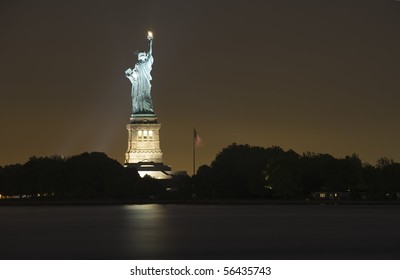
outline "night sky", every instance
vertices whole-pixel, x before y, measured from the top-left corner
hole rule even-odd
[[[123,163],[127,146],[127,130],[131,109],[131,84],[123,72],[137,62],[134,50],[147,50],[147,29],[154,32],[152,99],[161,127],[161,145],[165,162],[175,170],[191,170],[193,127],[203,139],[204,146],[197,150],[198,165],[209,164],[220,150],[233,142],[267,147],[275,145],[301,153],[308,151],[331,154],[339,158],[356,152],[364,162],[372,163],[384,156],[400,161],[400,2],[392,0],[338,0],[334,1],[308,0],[267,0],[135,1],[59,1],[53,0],[35,1],[1,0],[0,5],[0,165],[26,162],[30,156],[74,155],[87,151],[101,151]]]

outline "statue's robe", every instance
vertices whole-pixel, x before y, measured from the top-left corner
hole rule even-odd
[[[132,84],[132,90],[131,90],[133,110],[133,114],[154,114],[151,96],[151,82],[152,78],[151,74],[152,66],[154,60],[152,55],[148,55],[146,59],[142,62],[139,61],[135,66],[134,70],[129,69],[126,71],[126,75],[130,80]]]

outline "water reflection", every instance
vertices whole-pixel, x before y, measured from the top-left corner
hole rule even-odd
[[[130,206],[56,206],[0,207],[0,259],[7,259],[400,259],[400,244],[397,239],[400,234],[400,207],[352,206],[262,205],[132,205]]]
[[[167,254],[169,245],[168,241],[170,232],[165,213],[165,206],[153,204],[147,205],[136,205],[124,206],[125,214],[124,216],[125,220],[125,230],[123,231],[124,249],[127,255],[135,255],[141,258],[157,258]]]

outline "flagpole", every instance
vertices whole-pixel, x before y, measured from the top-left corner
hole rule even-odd
[[[195,174],[195,147],[196,135],[196,131],[197,130],[193,129],[193,140],[192,138],[193,146],[193,177]]]

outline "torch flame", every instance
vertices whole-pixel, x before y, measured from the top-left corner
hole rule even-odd
[[[153,33],[150,31],[148,31],[148,36],[149,38],[153,38]]]

